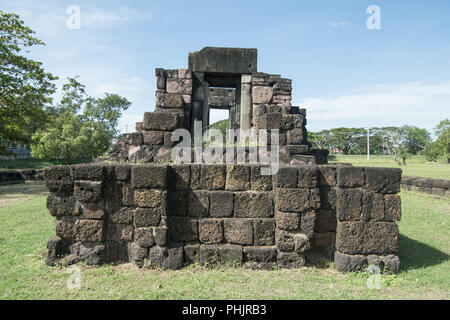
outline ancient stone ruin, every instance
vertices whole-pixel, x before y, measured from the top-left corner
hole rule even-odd
[[[142,123],[138,123],[135,133],[125,135],[113,148],[112,158],[121,163],[108,162],[45,168],[44,175],[50,194],[46,203],[51,215],[56,216],[56,236],[48,241],[47,264],[85,262],[93,265],[108,262],[133,262],[141,267],[145,265],[173,269],[181,268],[190,263],[210,264],[228,262],[255,269],[297,268],[316,261],[318,256],[333,259],[337,271],[365,270],[369,264],[376,264],[389,273],[399,270],[398,245],[399,237],[397,223],[401,216],[400,197],[396,194],[400,191],[401,169],[360,167],[326,164],[327,151],[311,149],[307,139],[305,110],[291,105],[292,80],[257,72],[256,49],[206,48],[189,55],[189,68],[174,70],[157,69],[156,107],[154,112],[146,112]],[[170,137],[174,129],[183,128],[191,131],[194,121],[201,121],[203,130],[209,126],[209,112],[211,108],[228,109],[230,116],[230,127],[248,129],[254,127],[280,131],[280,160],[284,163],[275,175],[261,175],[262,164],[208,164],[200,163],[176,164],[170,162],[170,155],[175,143]]]

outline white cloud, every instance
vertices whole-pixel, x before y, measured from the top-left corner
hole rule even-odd
[[[393,85],[389,84],[378,84],[363,87],[356,93],[327,97],[307,97],[300,101],[299,105],[306,108],[308,113],[308,121],[310,129],[322,129],[343,126],[377,126],[410,124],[431,129],[441,120],[450,117],[450,81],[436,84],[410,83]]]
[[[106,27],[114,25],[121,23],[128,22],[143,20],[149,20],[153,18],[153,14],[149,11],[140,11],[127,7],[120,7],[119,9],[109,10],[105,10],[97,8],[85,9],[81,7],[81,19],[82,25]]]
[[[331,27],[336,28],[341,28],[346,29],[344,28],[349,28],[351,27],[351,23],[347,21],[344,21],[340,22],[334,22],[330,24]]]
[[[145,87],[145,81],[142,77],[134,76],[133,77],[124,79],[120,82],[114,82],[98,86],[94,91],[94,95],[101,95],[106,92],[111,93],[115,93],[126,96],[133,96],[137,94],[142,93]]]

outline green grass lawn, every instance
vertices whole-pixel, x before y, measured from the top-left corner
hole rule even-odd
[[[351,163],[356,166],[392,167],[401,168],[403,171],[403,175],[425,177],[443,179],[450,179],[450,164],[427,162],[423,156],[414,156],[406,160],[407,165],[399,165],[388,156],[382,155],[375,156],[371,155],[368,161],[366,155],[333,155],[336,159],[334,160],[332,156],[329,161],[331,163],[338,162],[347,163]]]
[[[194,265],[179,271],[141,270],[130,264],[115,266],[89,267],[81,264],[81,290],[68,289],[66,283],[70,276],[65,267],[49,267],[45,266],[46,240],[54,235],[54,220],[46,210],[44,187],[35,185],[12,188],[8,186],[0,186],[0,198],[8,197],[0,206],[0,299],[450,299],[450,204],[446,200],[419,194],[401,191],[403,216],[399,224],[401,234],[400,243],[401,273],[394,275],[382,275],[381,290],[369,289],[365,286],[368,276],[364,273],[340,274],[333,269],[331,263],[324,268],[307,267],[296,270],[255,271],[224,266],[211,269]],[[32,186],[35,191],[27,191]]]

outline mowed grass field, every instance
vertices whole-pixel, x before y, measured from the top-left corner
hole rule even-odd
[[[66,267],[49,267],[45,265],[46,242],[54,233],[54,218],[49,215],[45,205],[46,196],[44,185],[36,183],[30,185],[0,186],[0,272],[0,299],[450,299],[450,205],[449,200],[401,191],[403,215],[400,224],[400,255],[402,266],[401,272],[394,275],[381,275],[381,289],[369,289],[366,284],[369,274],[363,273],[340,274],[334,270],[331,262],[320,267],[306,267],[296,270],[256,271],[226,266],[211,268],[192,266],[182,270],[174,271],[139,269],[131,264],[91,267],[81,264],[81,289],[69,289],[66,283],[71,275]]]
[[[401,168],[403,171],[403,175],[410,176],[414,176],[444,179],[450,179],[450,164],[429,162],[422,156],[413,156],[407,159],[406,165],[399,165],[387,155],[376,155],[378,156],[371,155],[369,160],[367,160],[367,155],[332,155],[329,160],[330,163],[338,162],[347,163],[351,163],[356,166],[392,167]]]

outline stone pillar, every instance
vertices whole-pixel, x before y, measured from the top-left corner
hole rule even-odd
[[[193,130],[194,126],[194,121],[203,121],[203,108],[205,96],[204,87],[204,73],[193,72],[193,91],[192,104],[191,127]]]
[[[252,76],[244,73],[241,77],[241,90],[240,99],[241,103],[240,118],[240,128],[246,130],[250,129],[251,127],[252,101],[252,96],[251,92],[252,84],[251,86],[252,80]]]
[[[208,102],[209,88],[209,84],[207,81],[203,81],[203,99],[202,124],[203,130],[207,130],[206,129],[209,125],[209,107]]]

